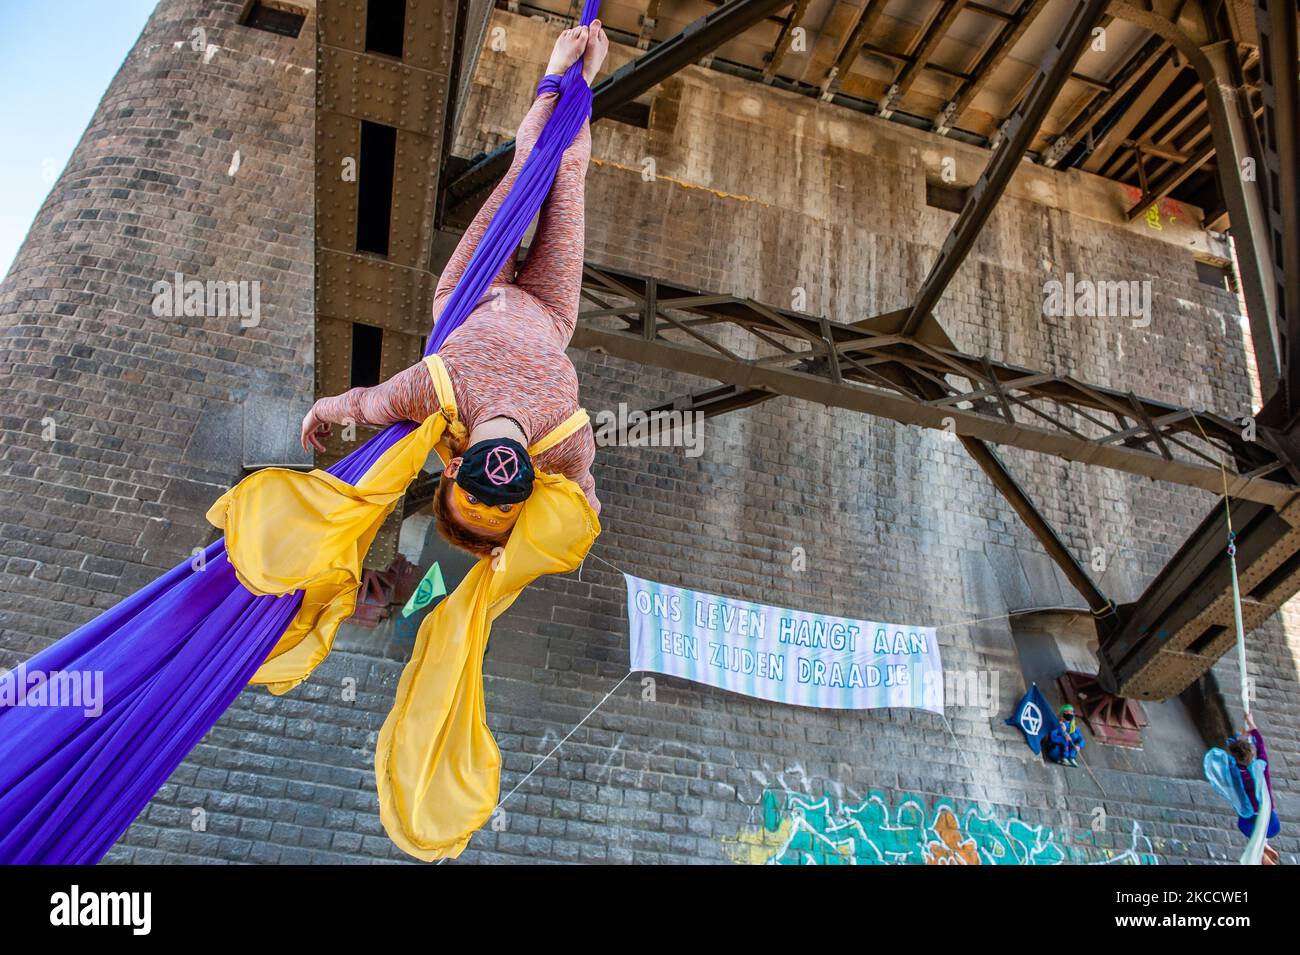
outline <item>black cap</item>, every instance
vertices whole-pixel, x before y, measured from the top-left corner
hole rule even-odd
[[[508,438],[499,438],[477,442],[466,451],[455,479],[456,483],[468,493],[489,505],[511,504],[525,501],[531,494],[534,478],[534,469],[527,451],[520,443]]]

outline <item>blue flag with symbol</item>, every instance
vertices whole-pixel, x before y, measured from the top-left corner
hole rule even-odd
[[[1030,687],[1018,705],[1012,716],[1005,721],[1009,725],[1017,727],[1024,733],[1027,744],[1035,754],[1041,754],[1041,748],[1054,725],[1054,709],[1034,682]]]

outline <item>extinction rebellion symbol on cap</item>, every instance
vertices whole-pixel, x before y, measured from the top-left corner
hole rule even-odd
[[[496,486],[509,485],[515,478],[519,472],[519,462],[515,451],[507,446],[498,446],[488,452],[485,463],[485,474],[489,481]]]

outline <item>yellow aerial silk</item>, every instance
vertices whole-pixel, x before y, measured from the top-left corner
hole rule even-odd
[[[533,489],[502,551],[481,561],[423,622],[376,748],[376,775],[381,818],[391,838],[401,849],[425,861],[458,855],[495,808],[499,785],[500,754],[485,721],[482,664],[491,624],[531,581],[542,575],[572,571],[582,562],[600,531],[599,522],[580,488],[566,477],[537,471]],[[383,454],[354,487],[319,469],[306,473],[271,467],[255,473],[227,492],[208,511],[209,522],[224,530],[228,557],[241,583],[256,595],[281,595],[303,590],[302,608],[253,680],[280,694],[306,679],[329,652],[339,624],[353,612],[361,575],[361,562],[379,528],[433,450],[449,461],[448,436],[463,437],[450,380],[437,355],[425,358],[442,409]],[[587,415],[580,411],[528,449],[534,458],[586,424]]]

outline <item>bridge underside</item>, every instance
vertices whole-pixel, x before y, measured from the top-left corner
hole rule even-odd
[[[678,69],[699,62],[859,108],[912,123],[926,88],[923,74],[951,75],[952,97],[925,125],[941,134],[979,138],[993,151],[910,307],[848,324],[589,264],[575,346],[718,381],[721,385],[663,406],[718,415],[784,394],[952,433],[985,472],[1095,612],[1104,686],[1125,697],[1163,698],[1179,693],[1207,671],[1235,640],[1226,554],[1227,525],[1221,502],[1133,604],[1117,606],[1101,591],[992,449],[1002,444],[1223,494],[1231,501],[1247,628],[1260,624],[1300,588],[1300,223],[1297,219],[1296,3],[1090,0],[1025,0],[1014,13],[960,0],[936,0],[909,50],[892,53],[873,38],[886,4],[868,0],[844,30],[835,56],[788,76],[792,36],[811,9],[808,0],[732,0],[660,41],[661,3],[650,0],[634,39],[646,52],[597,86],[593,119],[612,116]],[[1073,166],[1139,185],[1130,219],[1180,189],[1208,190],[1206,227],[1231,226],[1261,382],[1269,395],[1250,441],[1233,413],[1179,407],[1041,370],[1003,364],[959,351],[932,314],[1025,158],[1050,166]],[[384,330],[379,378],[417,358],[440,259],[452,231],[465,223],[508,165],[512,143],[468,161],[448,155],[451,126],[490,9],[486,1],[410,0],[404,35],[438,37],[434,52],[381,54],[362,32],[383,43],[385,25],[367,24],[362,0],[322,0],[318,122],[317,391],[334,394],[357,382],[358,323]],[[980,94],[1033,20],[1052,10],[1054,42],[1040,51],[1005,114],[976,122]],[[1085,76],[1076,67],[1096,28],[1114,23],[1136,32],[1107,77]],[[942,66],[940,53],[965,14],[998,23],[966,71]],[[340,182],[339,162],[370,147],[393,157],[391,182]],[[1157,116],[1191,103],[1204,124],[1160,141],[1135,136]],[[853,72],[863,60],[892,58],[896,66],[879,90]],[[395,547],[396,524],[381,535],[367,565],[385,567]],[[424,480],[408,493],[407,514],[427,502],[433,482]],[[1245,158],[1261,156],[1265,174],[1249,179],[1236,174]],[[1095,91],[1068,111],[1063,90]],[[718,332],[747,332],[743,355]],[[767,45],[757,68],[744,64],[754,46]],[[357,88],[391,89],[392,96],[355,96]]]

